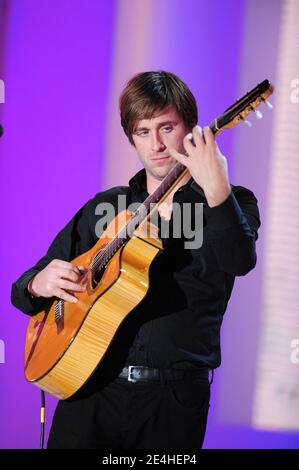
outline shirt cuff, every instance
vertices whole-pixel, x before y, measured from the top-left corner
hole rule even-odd
[[[240,224],[244,223],[244,216],[242,211],[232,191],[227,199],[219,205],[211,208],[207,205],[204,210],[204,214],[206,218],[207,224],[208,227],[213,230],[224,230]]]
[[[40,311],[44,308],[47,299],[40,297],[32,297],[28,291],[27,286],[30,281],[39,271],[32,273],[32,271],[25,276],[19,283],[14,283],[12,287],[12,297],[14,297],[14,301],[13,304],[19,309],[28,314],[34,314]]]

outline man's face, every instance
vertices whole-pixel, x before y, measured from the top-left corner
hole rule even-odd
[[[169,106],[159,112],[150,119],[143,119],[137,122],[132,137],[139,157],[145,168],[148,179],[161,181],[177,163],[176,160],[169,155],[168,149],[173,148],[181,153],[185,153],[183,145],[183,138],[189,132],[181,118],[177,113],[174,107]]]

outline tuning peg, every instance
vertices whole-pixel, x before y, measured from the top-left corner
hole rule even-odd
[[[251,122],[245,119],[244,120],[244,124],[249,128],[251,128],[253,125]]]
[[[255,110],[255,114],[257,119],[261,119],[263,117],[262,113],[258,110]]]
[[[269,109],[273,109],[273,105],[270,103],[272,102],[270,102],[266,99],[264,99],[263,97],[261,98],[264,103],[266,104]]]

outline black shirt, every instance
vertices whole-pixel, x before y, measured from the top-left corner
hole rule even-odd
[[[216,207],[210,208],[207,204],[203,191],[191,178],[188,183],[179,189],[174,195],[173,202],[180,204],[184,202],[203,203],[203,242],[201,247],[188,249],[184,247],[184,238],[163,238],[164,251],[153,260],[150,271],[150,287],[146,296],[124,321],[117,333],[111,347],[111,360],[118,360],[121,366],[128,365],[143,365],[162,368],[186,368],[195,367],[205,364],[213,368],[219,367],[221,361],[220,348],[220,330],[223,318],[233,287],[235,276],[244,275],[256,265],[255,243],[260,222],[256,198],[250,190],[240,186],[232,186],[232,192],[224,202]],[[32,298],[26,288],[31,278],[40,271],[53,259],[70,261],[93,246],[98,240],[95,228],[103,215],[96,210],[99,203],[108,202],[118,209],[118,195],[126,196],[126,204],[141,203],[147,196],[145,170],[141,170],[130,181],[128,187],[116,187],[99,193],[85,204],[55,238],[45,256],[33,267],[24,273],[12,286],[11,300],[16,307],[29,315],[33,315],[44,308],[47,300],[43,298]]]

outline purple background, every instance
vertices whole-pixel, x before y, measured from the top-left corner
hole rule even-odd
[[[2,288],[0,318],[0,337],[5,343],[6,362],[0,365],[0,448],[33,448],[39,446],[39,389],[27,383],[23,375],[23,354],[25,334],[28,318],[10,305],[10,284],[42,256],[56,233],[91,196],[117,182],[127,184],[126,160],[121,160],[129,144],[122,137],[114,142],[117,152],[110,154],[111,125],[120,127],[115,95],[119,94],[124,83],[137,71],[161,68],[175,72],[183,78],[193,91],[198,101],[201,126],[207,124],[243,94],[265,78],[275,82],[282,0],[231,0],[212,2],[197,0],[143,0],[136,10],[136,0],[42,0],[0,0],[0,77],[6,84],[6,103],[0,105],[0,116],[6,132],[0,143],[0,179],[2,225],[0,251]],[[255,431],[251,426],[252,401],[256,364],[256,351],[261,311],[261,291],[264,231],[262,226],[258,243],[259,262],[255,271],[237,281],[223,326],[222,347],[223,365],[215,374],[205,448],[299,448],[299,433]],[[258,197],[262,218],[266,216],[267,175],[270,162],[272,115],[266,111],[264,119],[250,131],[240,126],[219,136],[218,143],[229,161],[231,182],[251,188]],[[137,23],[141,3],[149,12],[147,26],[149,33],[141,42],[138,37],[142,28],[133,28]],[[56,399],[47,395],[47,427],[48,431]],[[125,64],[120,68],[114,64]]]

